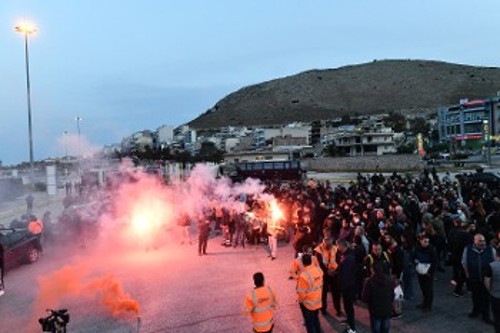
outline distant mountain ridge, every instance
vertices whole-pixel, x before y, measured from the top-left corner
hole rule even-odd
[[[300,121],[308,122],[321,119],[331,119],[338,116],[360,114],[373,114],[394,111],[406,113],[428,113],[437,111],[437,107],[457,103],[463,98],[474,99],[495,96],[500,89],[500,67],[481,67],[448,63],[437,61],[415,60],[376,60],[369,63],[342,67],[335,69],[313,70],[245,87],[226,96],[205,113],[188,123],[192,127],[198,129],[218,128],[230,125],[237,126],[250,126],[284,124]]]

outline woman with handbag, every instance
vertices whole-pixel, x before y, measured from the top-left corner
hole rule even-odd
[[[419,243],[414,252],[413,262],[415,263],[415,267],[420,288],[422,292],[423,299],[422,303],[417,306],[417,308],[422,309],[425,313],[431,311],[433,299],[433,286],[434,274],[437,264],[437,254],[435,249],[430,244],[428,235],[424,234],[419,237]]]

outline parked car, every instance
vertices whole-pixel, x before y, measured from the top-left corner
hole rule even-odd
[[[7,270],[25,263],[33,263],[39,260],[43,251],[40,239],[40,235],[34,235],[30,233],[25,229],[5,228],[0,228],[0,246],[2,246],[4,250],[4,261],[5,269]]]
[[[474,185],[481,183],[485,184],[491,191],[500,189],[500,176],[498,173],[488,172],[483,172],[482,170],[478,170],[478,172],[471,174],[462,174],[457,175],[457,179],[462,183],[466,181],[470,182]]]
[[[471,180],[475,183],[482,183],[486,184],[490,189],[500,188],[500,176],[494,173],[488,172],[478,172],[474,174],[473,174],[471,178]]]

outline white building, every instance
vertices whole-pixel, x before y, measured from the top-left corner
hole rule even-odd
[[[123,152],[129,152],[134,149],[141,151],[145,151],[147,145],[151,149],[155,149],[157,142],[156,133],[149,130],[139,131],[134,133],[130,136],[123,139],[121,145]]]
[[[394,140],[394,133],[391,128],[384,127],[380,127],[365,129],[344,126],[331,133],[324,135],[321,142],[325,145],[334,144],[337,150],[348,156],[381,155],[389,153],[396,153],[397,151]]]
[[[162,145],[162,144],[169,145],[173,143],[174,135],[174,126],[168,125],[163,125],[157,129],[158,139],[159,144]]]

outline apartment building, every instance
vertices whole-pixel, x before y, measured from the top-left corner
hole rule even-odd
[[[500,139],[500,96],[490,98],[471,100],[464,99],[458,104],[438,108],[438,124],[439,138],[440,142],[460,142],[461,147],[474,148],[479,148],[488,140],[496,140]]]

